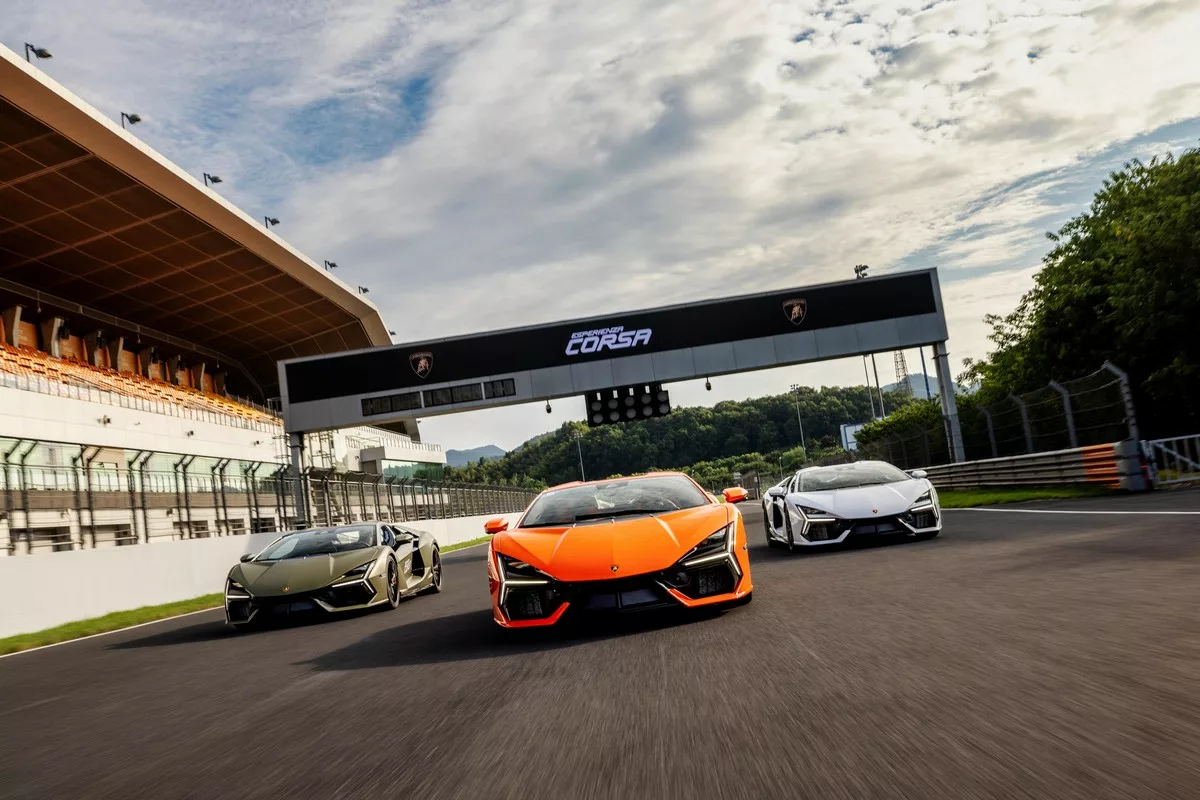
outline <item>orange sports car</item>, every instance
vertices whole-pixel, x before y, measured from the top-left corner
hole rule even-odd
[[[504,519],[489,520],[484,529],[495,537],[489,542],[488,575],[495,622],[507,628],[555,625],[565,617],[597,612],[624,612],[668,608],[727,607],[750,602],[752,587],[746,534],[740,513],[733,504],[748,498],[744,488],[726,489],[723,504],[681,473],[653,473],[642,476],[566,484],[546,490],[533,501],[512,530]]]

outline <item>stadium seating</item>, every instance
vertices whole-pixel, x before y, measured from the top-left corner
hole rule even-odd
[[[0,344],[0,372],[70,386],[81,386],[158,403],[184,407],[259,423],[278,424],[278,419],[269,413],[225,397],[142,377],[140,375],[96,367],[74,359],[57,359],[44,352]]]

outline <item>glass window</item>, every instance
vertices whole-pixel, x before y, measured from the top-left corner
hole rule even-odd
[[[483,392],[481,384],[469,384],[452,387],[452,400],[456,403],[477,401],[483,399]]]
[[[515,379],[503,379],[501,380],[490,381],[485,384],[486,395],[488,399],[508,397],[515,396]]]
[[[255,560],[260,561],[271,561],[325,554],[332,554],[373,547],[377,542],[375,525],[356,525],[308,530],[288,535],[278,540],[263,551]]]
[[[799,491],[820,491],[883,484],[911,480],[910,476],[893,466],[883,462],[856,462],[854,463],[807,469],[799,473]]]
[[[424,391],[424,402],[427,407],[432,406],[445,405],[452,402],[452,392],[450,388],[443,388],[441,389]]]
[[[548,491],[537,498],[520,523],[520,527],[533,527],[567,525],[591,519],[605,519],[615,516],[651,515],[710,504],[709,498],[688,479],[681,476],[652,476],[648,477],[625,479]]]

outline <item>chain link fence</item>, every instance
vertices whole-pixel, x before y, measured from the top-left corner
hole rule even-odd
[[[958,405],[965,457],[969,461],[1046,452],[1116,442],[1136,437],[1136,425],[1127,377],[1119,369],[1107,364],[1100,369],[1081,378],[1060,383],[1052,382],[1041,388],[985,406],[971,402],[969,396],[960,396]],[[926,427],[915,427],[866,442],[859,441],[857,458],[885,460],[905,470],[951,463],[955,460],[948,445],[947,428],[944,422]]]
[[[309,527],[372,520],[400,522],[522,512],[537,492],[510,486],[496,486],[309,469],[298,474],[291,468],[268,462],[245,462],[150,452],[131,452],[12,439],[0,441],[0,556],[148,543],[158,540],[198,538],[291,530],[302,524]],[[305,509],[296,508],[298,482]]]

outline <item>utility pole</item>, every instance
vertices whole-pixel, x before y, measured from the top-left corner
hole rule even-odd
[[[577,445],[577,451],[579,460],[580,476],[581,481],[586,482],[581,446],[582,434],[577,431],[573,434]]]
[[[799,426],[801,447],[805,450],[805,461],[807,461],[807,451],[799,402],[800,392],[801,386],[794,383],[791,387],[791,391],[794,395],[796,407],[797,418]]]

